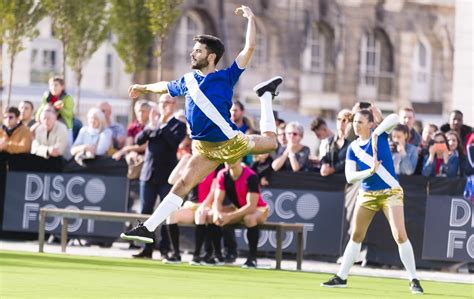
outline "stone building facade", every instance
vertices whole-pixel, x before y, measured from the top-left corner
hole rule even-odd
[[[277,109],[289,109],[305,115],[321,114],[331,117],[341,108],[350,108],[356,101],[376,101],[384,111],[393,111],[405,106],[413,106],[418,113],[439,115],[451,109],[453,70],[453,45],[455,6],[454,0],[279,0],[275,1],[263,0],[185,0],[182,5],[182,14],[166,43],[164,57],[164,79],[174,79],[189,70],[189,52],[193,45],[192,36],[203,33],[216,35],[224,41],[227,50],[219,67],[225,67],[231,63],[243,46],[246,26],[245,20],[234,15],[233,10],[241,4],[250,6],[257,17],[257,47],[251,64],[240,80],[235,93],[236,98],[252,106],[258,102],[251,88],[257,83],[274,75],[282,74],[286,80],[276,103]],[[153,66],[144,80],[152,81],[156,76]]]

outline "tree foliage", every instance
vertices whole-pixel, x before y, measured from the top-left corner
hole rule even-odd
[[[10,69],[9,88],[6,105],[8,106],[10,101],[14,64],[16,55],[24,49],[23,43],[26,38],[31,39],[35,38],[38,34],[38,30],[36,28],[37,23],[44,17],[44,10],[40,2],[33,0],[1,0],[0,17],[0,29],[2,44],[7,45],[10,62]]]
[[[90,58],[107,38],[109,30],[107,4],[107,0],[83,0],[79,1],[65,1],[72,6],[70,11],[71,15],[66,18],[70,26],[68,34],[68,43],[66,49],[66,62],[73,71],[75,75],[77,89],[76,100],[76,112],[79,113],[80,104],[80,89],[83,73],[83,67]]]
[[[150,15],[150,23],[149,28],[157,40],[157,50],[155,53],[158,59],[158,81],[162,81],[162,71],[161,58],[163,50],[163,46],[170,29],[174,24],[177,19],[180,15],[180,11],[178,8],[182,1],[183,0],[145,0],[145,6],[148,10]]]
[[[125,71],[132,74],[133,78],[132,80],[136,82],[137,73],[144,69],[148,60],[148,49],[152,46],[153,40],[153,34],[149,28],[150,24],[150,17],[148,11],[145,6],[145,0],[110,0],[111,5],[110,10],[110,23],[111,29],[117,39],[114,45],[118,55],[125,64]]]

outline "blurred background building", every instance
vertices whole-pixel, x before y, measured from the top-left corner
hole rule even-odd
[[[356,101],[377,101],[379,107],[388,112],[407,106],[413,106],[420,120],[442,120],[452,108],[465,112],[465,122],[472,125],[472,52],[472,2],[467,0],[296,0],[259,1],[240,0],[184,0],[181,6],[181,15],[168,37],[163,55],[163,80],[176,79],[189,70],[189,52],[193,45],[192,37],[203,32],[221,37],[226,46],[226,53],[219,67],[224,67],[230,64],[244,45],[246,22],[233,14],[234,9],[241,4],[250,6],[257,17],[257,46],[251,65],[241,78],[235,92],[235,97],[245,103],[250,109],[257,108],[258,100],[251,89],[256,83],[275,75],[283,75],[286,81],[276,102],[276,110],[293,115],[334,117],[339,109],[352,107]],[[39,25],[40,35],[35,40],[26,43],[26,49],[17,56],[13,77],[12,103],[27,99],[37,102],[47,87],[45,83],[51,74],[59,72],[62,54],[60,43],[54,38],[50,21],[47,17]],[[81,113],[99,100],[114,101],[114,113],[125,120],[128,110],[127,89],[132,77],[123,71],[123,65],[113,47],[114,35],[110,36],[86,65],[82,86]],[[148,69],[139,76],[139,82],[155,82],[157,77],[157,64],[151,48]],[[4,87],[9,74],[6,47],[4,45],[2,69]],[[74,87],[69,79],[66,89],[73,94]],[[67,78],[74,76],[69,69]]]

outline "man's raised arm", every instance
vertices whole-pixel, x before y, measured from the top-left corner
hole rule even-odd
[[[133,99],[138,98],[140,94],[148,93],[152,93],[163,94],[168,92],[168,86],[167,88],[168,82],[166,81],[162,81],[156,83],[143,85],[135,84],[130,86],[128,90],[129,96],[129,97]]]
[[[255,17],[253,13],[249,7],[243,5],[234,11],[236,15],[241,15],[248,19],[248,24],[247,28],[245,45],[243,50],[239,54],[236,59],[237,65],[241,68],[245,68],[249,63],[254,51],[256,44],[256,30]]]

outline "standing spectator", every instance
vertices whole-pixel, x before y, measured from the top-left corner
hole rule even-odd
[[[465,176],[466,170],[467,164],[465,151],[463,146],[462,146],[460,138],[456,131],[450,130],[445,135],[448,142],[449,147],[449,151],[453,154],[457,155],[459,158],[459,173],[457,173],[461,176]]]
[[[328,127],[324,119],[317,117],[311,124],[311,130],[315,133],[316,137],[320,140],[320,143],[318,153],[318,160],[321,160],[326,154],[328,150],[329,142],[330,138],[334,136],[334,134]]]
[[[251,166],[250,166],[253,171],[258,175],[259,179],[260,185],[265,187],[269,186],[268,176],[270,176],[274,171],[272,167],[273,158],[272,157],[269,152],[268,153],[262,154],[254,155],[253,162]]]
[[[459,171],[459,158],[457,154],[449,152],[449,146],[446,137],[444,133],[439,130],[433,137],[434,144],[429,147],[428,154],[424,158],[422,173],[423,176],[439,176],[456,177]]]
[[[352,117],[352,114],[350,110],[344,109],[338,113],[336,125],[337,125],[337,135],[330,138],[327,154],[322,158],[321,163],[321,167],[320,172],[321,176],[328,176],[334,173],[343,173],[345,168],[345,162],[347,149],[350,143],[350,142],[347,138],[347,125],[349,124]]]
[[[117,150],[121,149],[125,145],[126,137],[126,133],[124,127],[120,124],[112,121],[112,106],[107,102],[103,102],[98,105],[98,108],[101,110],[105,117],[105,123],[107,128],[108,128],[112,131],[112,135],[113,145],[114,149]]]
[[[472,128],[469,126],[463,124],[463,114],[460,110],[455,110],[450,113],[449,121],[450,122],[441,126],[441,131],[445,133],[449,131],[449,130],[453,130],[457,132],[457,133],[460,137],[462,144],[463,147],[466,147],[467,142],[469,138],[472,133]]]
[[[419,146],[421,142],[421,137],[419,133],[415,130],[415,112],[413,108],[405,107],[406,108],[402,108],[399,112],[399,119],[400,123],[407,126],[409,130],[409,137],[408,144],[411,144],[415,146]]]
[[[74,143],[71,149],[71,153],[78,164],[84,166],[83,159],[92,159],[96,156],[106,155],[107,152],[112,144],[112,131],[106,127],[104,114],[99,109],[94,107],[89,110],[87,116],[88,126],[82,127],[77,138]]]
[[[25,101],[21,101],[18,107],[18,108],[20,112],[20,119],[23,124],[29,128],[30,128],[34,125],[36,121],[33,117],[34,107],[32,102],[31,101],[23,100]]]
[[[303,139],[304,130],[303,126],[297,122],[289,122],[286,127],[285,132],[288,139],[288,143],[286,147],[283,147],[283,152],[280,156],[276,157],[272,163],[272,168],[276,171],[283,170],[296,172],[301,171],[307,170],[309,162],[309,156],[310,152],[309,148],[301,143],[302,137]]]
[[[416,146],[408,143],[409,137],[409,129],[407,125],[399,124],[391,131],[391,136],[390,147],[396,175],[412,175],[415,171],[418,159],[418,154]]]
[[[66,125],[57,121],[57,115],[55,110],[52,106],[43,110],[40,117],[40,125],[37,127],[31,150],[32,154],[38,157],[35,161],[38,171],[55,172],[61,172],[63,167],[64,159],[70,156],[67,151],[68,145],[68,131]]]
[[[429,147],[432,143],[433,138],[434,134],[438,131],[438,127],[434,124],[430,123],[423,127],[422,133],[422,137],[421,142],[418,148],[418,160],[415,172],[416,175],[421,175],[423,166],[424,158],[428,153]]]
[[[3,125],[0,131],[0,152],[11,154],[15,154],[30,153],[32,141],[32,136],[30,131],[28,127],[24,125],[20,120],[20,111],[15,107],[8,107],[3,116]]]
[[[157,198],[159,195],[161,202],[170,191],[172,186],[168,182],[168,178],[178,162],[176,154],[179,145],[186,135],[186,125],[173,116],[176,105],[176,100],[166,93],[160,96],[158,107],[158,114],[153,108],[151,113],[150,124],[136,137],[137,145],[147,144],[144,161],[140,176],[140,199],[142,206],[141,214],[150,214],[153,212]],[[170,249],[167,226],[163,225],[161,229],[161,240],[159,247],[163,258],[167,259],[167,253]],[[142,251],[133,256],[137,258],[151,258],[154,247],[154,243],[147,243]]]
[[[73,138],[73,134],[72,130],[73,126],[74,102],[73,98],[65,91],[64,80],[60,77],[56,77],[49,78],[49,92],[45,92],[41,101],[41,104],[38,109],[36,115],[36,119],[40,119],[39,118],[42,112],[48,104],[52,104],[58,113],[59,115],[58,119],[64,122],[67,127],[69,131],[69,141],[72,145]]]
[[[256,268],[257,264],[257,250],[259,235],[259,229],[258,225],[264,223],[268,217],[268,206],[263,200],[261,194],[257,176],[249,167],[242,165],[240,159],[233,164],[225,163],[226,168],[218,172],[217,179],[217,189],[215,193],[215,206],[216,210],[213,216],[213,220],[216,225],[223,226],[236,223],[243,222],[247,229],[247,237],[249,245],[249,252],[247,260],[242,266],[244,268]],[[222,205],[226,196],[228,196],[232,204],[227,206]]]
[[[282,154],[284,150],[282,149],[287,146],[288,140],[285,132],[286,124],[284,121],[283,123],[279,123],[281,124],[277,126],[277,149],[273,152],[271,153],[272,159],[274,159]]]

